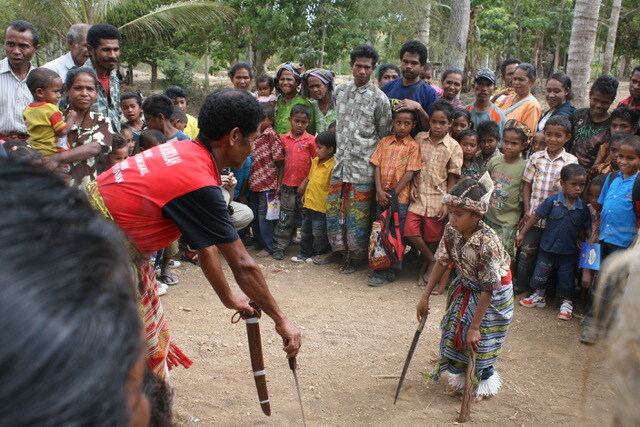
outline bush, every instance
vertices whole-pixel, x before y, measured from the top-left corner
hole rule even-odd
[[[172,86],[180,86],[186,91],[189,96],[193,95],[197,92],[201,91],[191,67],[187,65],[190,60],[186,54],[180,54],[174,50],[170,50],[165,60],[161,60],[159,68],[165,77],[161,82],[161,85],[165,88]]]

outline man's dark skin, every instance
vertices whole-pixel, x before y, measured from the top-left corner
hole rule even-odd
[[[97,74],[99,78],[104,78],[110,75],[111,73],[117,66],[120,54],[120,49],[119,40],[115,39],[100,39],[97,47],[87,46],[90,55]]]
[[[34,44],[33,33],[29,30],[20,32],[10,27],[6,29],[4,45],[6,56],[13,72],[20,81],[26,79],[31,66],[31,60],[40,47]]]
[[[404,52],[402,59],[401,70],[403,78],[402,79],[402,84],[408,86],[417,83],[420,79],[420,73],[425,64],[420,62],[420,55],[417,53]],[[404,99],[397,103],[394,108],[395,111],[404,110],[416,112],[418,115],[422,129],[429,130],[429,117],[427,113],[423,108],[421,104],[416,101],[409,99]]]
[[[273,319],[276,325],[276,330],[288,343],[283,349],[289,357],[295,357],[301,345],[301,334],[300,329],[288,320],[277,304],[270,292],[265,279],[259,267],[247,251],[241,240],[239,239],[232,243],[220,244],[199,250],[199,259],[202,270],[223,304],[230,309],[247,312],[253,312],[253,308],[249,307],[249,300],[253,301],[268,315]],[[212,141],[201,134],[200,138],[210,145],[219,169],[230,167],[239,169],[253,149],[254,141],[259,135],[258,129],[245,137],[240,129],[236,127],[217,141]],[[244,294],[233,294],[224,275],[218,252],[222,253],[233,273],[235,279]]]

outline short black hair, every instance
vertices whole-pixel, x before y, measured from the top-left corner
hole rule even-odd
[[[119,30],[112,25],[108,24],[98,24],[91,26],[87,33],[87,44],[95,49],[99,46],[100,40],[104,39],[109,40],[121,40],[121,34]]]
[[[233,78],[235,74],[238,70],[245,69],[248,71],[250,79],[251,78],[253,78],[251,67],[248,63],[242,62],[236,62],[238,63],[233,64],[228,71],[228,76],[229,78]]]
[[[634,135],[629,135],[622,141],[621,146],[628,146],[632,147],[638,156],[640,156],[640,136]]]
[[[470,113],[469,111],[463,108],[456,108],[454,112],[453,119],[454,120],[461,117],[465,117],[470,124],[470,128],[473,128],[474,124]]]
[[[46,89],[55,79],[60,77],[57,72],[47,68],[41,67],[34,70],[28,75],[26,80],[26,84],[32,95],[35,97],[35,93],[36,89]]]
[[[333,148],[335,152],[336,146],[336,132],[328,130],[320,133],[315,137],[316,144],[324,146],[328,148]]]
[[[34,47],[40,45],[40,37],[39,33],[33,24],[27,21],[23,20],[14,20],[8,24],[7,29],[12,29],[20,33],[28,31],[32,32],[32,39]]]
[[[400,59],[401,61],[405,53],[418,54],[419,58],[420,64],[425,65],[428,60],[428,50],[426,46],[421,42],[417,40],[412,40],[404,43],[401,49],[400,54]]]
[[[615,98],[617,94],[617,90],[619,85],[619,81],[611,75],[604,75],[597,78],[594,82],[590,89],[589,94],[590,95],[597,91],[605,95],[612,96],[612,98]]]
[[[357,58],[371,58],[373,67],[375,68],[377,64],[379,59],[379,55],[377,51],[373,45],[369,44],[360,44],[353,49],[350,54],[350,62],[354,64]]]
[[[142,98],[136,93],[128,93],[121,96],[121,103],[126,100],[131,99],[135,100],[138,105],[141,106],[142,106]]]
[[[179,120],[185,123],[187,123],[188,118],[186,114],[181,108],[174,106],[170,119],[171,120]]]
[[[292,117],[297,114],[302,114],[306,116],[309,120],[311,117],[312,113],[311,109],[307,106],[302,104],[296,104],[291,108],[289,117]]]
[[[207,96],[199,113],[198,122],[201,134],[212,140],[219,140],[237,126],[245,137],[258,129],[258,126],[264,117],[264,113],[255,97],[248,91],[229,88],[222,88],[214,91]]]
[[[0,401],[1,424],[15,426],[40,425],[66,425],[105,426],[128,425],[131,417],[126,386],[132,369],[145,349],[141,335],[143,328],[138,310],[130,259],[121,231],[88,204],[86,196],[50,171],[24,163],[0,159],[0,259],[4,271],[0,291],[0,317],[2,321],[0,363],[0,381],[3,397]],[[26,392],[25,384],[37,384]]]
[[[501,138],[500,127],[497,123],[492,120],[487,120],[489,121],[484,121],[479,124],[477,129],[479,140],[486,136],[491,137],[500,141]]]
[[[505,60],[502,63],[500,68],[503,79],[506,73],[506,68],[510,65],[515,64],[519,65],[523,62],[518,59],[514,58],[509,58]]]
[[[631,135],[630,133],[622,132],[617,132],[613,134],[612,134],[610,139],[610,143],[609,147],[611,147],[611,144],[620,142],[624,140],[626,138]]]
[[[568,92],[567,97],[566,95],[566,100],[571,100],[573,97],[572,87],[572,83],[571,78],[566,74],[561,72],[557,72],[553,74],[552,74],[547,81],[551,80],[555,80],[559,81]]]
[[[416,116],[414,112],[409,110],[394,110],[396,109],[392,110],[392,119],[395,119],[398,114],[403,113],[411,114],[413,120],[416,121]]]
[[[272,77],[268,75],[264,74],[260,74],[255,80],[256,85],[260,83],[267,83],[269,87],[274,88],[274,81]]]
[[[96,90],[99,83],[97,76],[95,72],[92,68],[86,67],[79,67],[77,68],[73,68],[68,71],[64,84],[65,90],[69,90],[74,83],[76,78],[81,74],[87,74],[93,79]]]
[[[400,69],[397,65],[391,63],[387,63],[382,65],[378,68],[377,77],[378,75],[378,80],[380,80],[387,70],[392,69],[399,75],[401,74],[401,70]]]
[[[275,108],[271,103],[265,102],[261,102],[259,103],[265,117],[272,119],[276,118],[275,117]]]
[[[486,194],[487,190],[484,185],[473,179],[468,178],[460,181],[453,187],[449,193],[454,196],[461,197],[463,193],[468,198],[475,201],[480,201],[482,197]]]
[[[163,132],[153,129],[148,128],[143,130],[139,135],[138,142],[141,151],[143,151],[164,143],[165,139]]]
[[[173,404],[173,391],[169,385],[162,379],[147,368],[144,374],[142,386],[144,393],[149,401],[150,407],[150,418],[149,427],[174,427],[172,408]]]
[[[611,114],[611,120],[616,119],[620,119],[628,123],[632,126],[638,126],[640,119],[640,111],[633,108],[623,107],[615,108]]]
[[[111,148],[112,150],[126,147],[128,144],[126,140],[121,134],[117,133],[113,133],[112,138],[112,143]]]
[[[636,72],[640,72],[640,65],[638,65],[634,67],[631,72],[630,77],[634,77],[633,76]]]
[[[22,162],[31,163],[35,163],[41,160],[41,156],[39,152],[31,148],[26,141],[16,140],[6,140],[2,145],[7,155],[7,158],[18,161]]]
[[[174,106],[172,100],[167,96],[163,94],[156,94],[149,97],[143,102],[142,107],[145,115],[156,117],[162,114],[168,121],[173,113]]]
[[[176,99],[177,98],[185,98],[185,100],[188,98],[186,93],[182,87],[178,86],[171,86],[165,90],[165,95],[171,99],[172,100]]]
[[[449,68],[444,71],[441,78],[441,82],[444,82],[448,75],[452,74],[456,74],[461,75],[462,79],[463,84],[464,83],[465,77],[464,72],[461,70],[457,68]]]
[[[585,168],[581,165],[572,163],[564,166],[560,172],[560,179],[565,182],[571,178],[583,176],[587,177],[587,172]]]
[[[478,133],[476,130],[472,129],[466,129],[459,134],[458,138],[461,142],[464,137],[475,137],[477,143],[479,142],[478,139]]]
[[[455,111],[455,107],[448,101],[443,99],[439,99],[433,103],[429,112],[430,117],[435,111],[442,111],[448,119],[449,121],[453,121]]]
[[[603,187],[607,176],[606,174],[602,174],[600,175],[599,175],[594,178],[589,182],[588,187],[595,186]],[[586,196],[586,191],[585,194]]]
[[[573,134],[573,127],[568,117],[556,115],[549,118],[545,124],[544,128],[551,125],[554,126],[562,126],[567,134]]]

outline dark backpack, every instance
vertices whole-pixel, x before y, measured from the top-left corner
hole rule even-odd
[[[636,227],[640,227],[640,172],[636,176],[632,189],[632,204],[634,212],[636,216]],[[603,191],[608,191],[609,187],[614,180],[619,176],[621,176],[621,171],[615,171],[608,174],[603,185]]]
[[[399,207],[397,195],[394,190],[388,191],[392,195],[389,207],[381,213],[377,220],[373,222],[370,238],[368,258],[370,267],[374,270],[386,269],[394,266],[402,260],[404,254],[405,246],[402,240],[402,233],[400,227],[400,222]]]

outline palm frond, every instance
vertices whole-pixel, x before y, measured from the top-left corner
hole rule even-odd
[[[236,14],[235,10],[217,2],[205,1],[187,1],[159,7],[156,10],[122,25],[120,29],[125,36],[141,39],[152,39],[170,35],[185,29],[206,29],[219,24],[230,21]]]
[[[81,11],[85,3],[89,3],[89,0],[18,0],[18,6],[23,12],[24,19],[32,23],[38,28],[44,29],[53,32],[57,31],[65,34],[69,27],[74,23],[85,22],[84,17]]]

